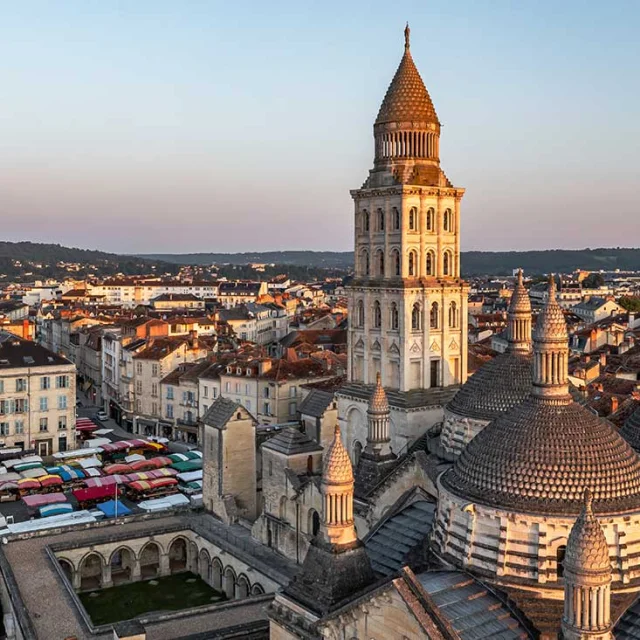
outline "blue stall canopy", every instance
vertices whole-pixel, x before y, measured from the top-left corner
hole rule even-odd
[[[117,515],[119,516],[129,514],[131,511],[122,502],[113,500],[108,501],[97,505],[97,509],[101,511],[108,517],[114,517],[116,514],[116,501],[117,503]]]
[[[64,514],[70,513],[74,511],[74,509],[72,505],[68,503],[59,503],[55,504],[51,504],[40,507],[38,510],[40,517],[47,517]]]

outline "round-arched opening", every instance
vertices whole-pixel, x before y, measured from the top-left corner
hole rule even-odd
[[[103,564],[102,559],[97,553],[92,553],[84,558],[80,566],[80,590],[85,591],[98,589],[101,587],[102,573],[102,568]]]
[[[171,573],[183,571],[187,570],[187,544],[185,538],[179,537],[172,542],[169,548],[169,564]]]
[[[357,466],[363,449],[361,442],[356,440],[353,445],[353,467]]]
[[[223,578],[223,589],[227,598],[230,599],[234,599],[236,596],[236,578],[234,570],[230,567],[226,567]]]
[[[155,577],[159,574],[160,564],[160,550],[158,545],[153,542],[149,542],[142,551],[140,555],[140,567],[142,579],[147,579]]]
[[[59,559],[58,562],[61,568],[64,575],[71,585],[73,585],[73,565],[68,561],[64,559]]]
[[[310,509],[308,515],[308,532],[314,537],[318,534],[320,526],[320,517],[318,512],[314,509]]]
[[[264,588],[258,583],[256,583],[252,586],[251,591],[251,595],[261,595],[265,593]]]
[[[214,558],[211,565],[212,569],[211,573],[212,575],[212,581],[211,586],[218,591],[222,591],[223,566],[221,562],[218,558]]]
[[[206,549],[201,549],[199,556],[198,571],[199,574],[202,579],[209,584],[211,583],[211,561],[209,553]]]
[[[249,581],[246,576],[242,574],[237,578],[236,591],[236,598],[239,599],[247,598],[250,593],[250,585]]]
[[[133,553],[128,547],[121,547],[113,552],[110,559],[111,579],[114,586],[130,582],[132,578],[133,567],[135,562]]]

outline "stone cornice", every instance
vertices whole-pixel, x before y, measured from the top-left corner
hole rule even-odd
[[[423,195],[443,197],[453,197],[457,199],[461,199],[465,192],[465,188],[409,185],[395,185],[387,187],[365,188],[351,190],[350,194],[355,201],[365,198],[393,196],[396,195]]]

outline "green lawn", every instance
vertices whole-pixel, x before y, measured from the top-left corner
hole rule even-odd
[[[142,614],[151,612],[179,610],[220,602],[226,599],[225,595],[213,589],[199,577],[189,572],[185,572],[170,576],[155,578],[158,584],[154,585],[147,581],[126,584],[110,588],[78,594],[80,599],[95,625],[113,623],[134,618]]]

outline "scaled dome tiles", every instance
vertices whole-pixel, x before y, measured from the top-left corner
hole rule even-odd
[[[472,376],[465,383],[447,406],[447,410],[458,415],[483,420],[491,420],[507,411],[512,407],[526,399],[530,393],[532,381],[532,357],[530,353],[505,352],[486,363]]]
[[[454,493],[471,501],[510,510],[544,514],[576,514],[580,512],[585,488],[591,489],[596,510],[605,513],[640,509],[640,458],[611,425],[576,403],[557,404],[531,397],[491,423],[471,441],[453,466],[442,478],[443,485]]]
[[[590,496],[588,497],[585,505],[570,533],[566,548],[565,566],[573,571],[590,573],[591,572],[611,572],[611,564],[607,542],[602,527],[593,513]]]
[[[434,123],[439,123],[432,101],[417,69],[409,51],[406,49],[399,66],[386,93],[374,125],[390,123],[404,123],[408,122],[423,123],[429,122]]]
[[[352,483],[354,479],[352,464],[348,454],[342,443],[341,435],[339,426],[336,425],[334,439],[326,452],[323,468],[323,481],[327,484],[343,484]]]

